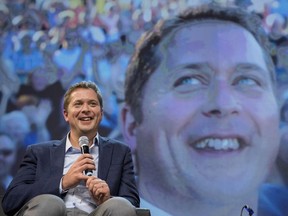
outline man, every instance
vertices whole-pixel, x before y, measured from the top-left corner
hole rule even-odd
[[[141,38],[132,57],[126,74],[125,93],[126,104],[122,110],[122,125],[124,137],[135,153],[138,177],[138,186],[142,207],[149,207],[152,215],[187,215],[224,216],[237,215],[245,204],[250,205],[257,216],[265,214],[257,209],[258,189],[264,181],[276,157],[279,145],[279,110],[275,93],[275,74],[273,64],[267,48],[267,39],[260,22],[256,17],[238,8],[222,8],[215,5],[209,5],[194,9],[190,9],[177,17],[170,20],[158,22],[155,27]]]
[[[130,149],[125,145],[117,141],[102,137],[97,133],[99,125],[103,115],[103,104],[101,95],[98,88],[93,82],[83,82],[75,84],[68,89],[64,96],[64,116],[65,120],[70,126],[70,131],[65,139],[58,141],[52,141],[29,146],[20,168],[6,192],[2,202],[4,212],[8,215],[93,215],[102,216],[111,215],[124,216],[136,215],[135,208],[139,206],[139,199],[134,177],[133,166]],[[78,139],[85,135],[89,140],[89,144],[90,154],[81,154]],[[84,174],[86,170],[92,170],[94,175],[90,176]]]

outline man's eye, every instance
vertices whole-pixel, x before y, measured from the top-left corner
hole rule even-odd
[[[182,77],[175,81],[177,82],[174,83],[174,87],[176,87],[184,85],[197,85],[201,84],[201,82],[199,78],[188,76],[184,76],[186,77]]]
[[[77,102],[78,103],[74,103],[75,108],[76,107],[80,107],[81,105],[81,103]]]
[[[95,107],[99,104],[95,103],[91,103],[89,104],[93,107]]]
[[[235,80],[234,85],[247,86],[259,86],[261,85],[260,82],[253,78],[249,77],[239,77],[239,78]]]

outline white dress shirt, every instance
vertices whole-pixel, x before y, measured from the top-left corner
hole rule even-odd
[[[88,213],[92,212],[97,206],[96,204],[90,195],[90,193],[86,187],[84,181],[81,181],[80,184],[75,187],[68,190],[64,200],[67,209],[68,208],[77,208],[84,211]],[[65,175],[68,171],[74,162],[81,154],[81,150],[76,148],[72,147],[69,137],[69,133],[68,133],[66,141],[66,146],[64,166],[63,175]],[[99,156],[99,147],[98,143],[99,137],[98,132],[93,143],[90,147],[90,149],[89,153],[93,156],[96,168],[97,169],[93,171],[93,176],[97,177],[97,173]],[[61,179],[60,188],[60,192],[64,192],[62,189],[62,181]]]

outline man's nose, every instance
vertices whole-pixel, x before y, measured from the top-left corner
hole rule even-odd
[[[203,109],[203,113],[205,116],[212,117],[220,117],[218,118],[224,117],[228,115],[235,114],[239,113],[240,109],[240,105],[239,100],[237,97],[237,93],[234,89],[232,85],[230,85],[224,82],[220,82],[210,87],[207,93],[207,101],[206,101]]]
[[[82,111],[86,112],[85,111],[87,112],[88,111],[90,110],[89,104],[85,103],[84,103],[82,107]]]

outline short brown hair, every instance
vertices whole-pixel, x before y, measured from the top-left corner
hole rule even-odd
[[[103,109],[103,101],[102,96],[100,90],[97,85],[93,82],[89,81],[82,81],[72,85],[66,92],[64,95],[64,110],[67,110],[68,106],[70,102],[70,97],[72,93],[75,89],[83,88],[87,89],[91,89],[94,90],[97,95],[97,97],[99,101],[101,109]]]

